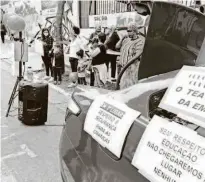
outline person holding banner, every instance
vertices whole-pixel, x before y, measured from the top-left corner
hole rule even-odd
[[[53,38],[50,34],[49,30],[46,28],[45,27],[42,31],[42,38],[44,54],[42,57],[42,59],[45,65],[46,71],[46,76],[43,78],[46,79],[50,78],[49,81],[53,81],[53,77],[52,79],[53,74],[53,70],[51,60],[51,53],[53,46],[54,39]],[[51,78],[50,76],[51,73]]]

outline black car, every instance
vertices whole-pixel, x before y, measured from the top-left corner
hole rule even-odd
[[[139,80],[137,84],[126,89],[111,92],[107,90],[91,87],[77,87],[71,98],[69,99],[64,128],[63,127],[60,143],[60,166],[62,178],[64,182],[71,182],[69,181],[81,182],[149,182],[146,178],[140,174],[136,168],[131,163],[134,154],[140,140],[151,118],[155,115],[159,115],[168,118],[174,118],[174,114],[159,108],[158,106],[167,88],[183,65],[197,66],[196,60],[205,36],[205,15],[190,8],[177,4],[165,2],[154,2],[145,44],[139,68]],[[129,132],[125,141],[121,157],[119,158],[114,155],[100,145],[90,136],[83,129],[85,118],[90,106],[95,98],[102,94],[106,94],[110,96],[114,99],[119,100],[131,108],[141,112],[141,116],[136,119]],[[200,135],[205,136],[205,129],[200,126],[197,130]],[[201,65],[205,65],[205,59],[200,62]]]

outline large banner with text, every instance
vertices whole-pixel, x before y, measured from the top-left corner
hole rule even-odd
[[[205,128],[205,67],[184,66],[175,78],[172,84],[168,89],[163,98],[159,106],[160,107],[176,114],[180,117],[182,118]]]
[[[178,124],[174,122],[170,122],[167,120],[158,116],[154,116],[150,123],[147,127],[141,139],[133,158],[132,164],[137,168],[138,168],[140,173],[146,177],[149,181],[154,182],[205,182],[205,138],[199,135],[194,131],[190,129]]]

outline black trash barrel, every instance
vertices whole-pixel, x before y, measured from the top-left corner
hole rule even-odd
[[[37,125],[44,124],[47,120],[48,100],[48,84],[42,83],[33,83],[24,80],[20,82],[19,87],[19,100],[18,119],[23,123],[27,125]]]

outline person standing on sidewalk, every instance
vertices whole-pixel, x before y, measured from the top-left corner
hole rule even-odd
[[[54,78],[54,82],[55,86],[56,84],[60,85],[62,80],[62,75],[63,63],[63,59],[62,55],[60,51],[61,51],[60,49],[60,45],[56,44],[57,45],[54,45],[53,51],[54,55],[52,59],[53,71]]]
[[[116,49],[120,49],[121,53],[119,60],[119,69],[121,69],[127,64],[131,61],[134,61],[125,71],[121,79],[120,88],[123,89],[133,85],[137,83],[138,81],[138,73],[140,62],[139,57],[143,51],[145,40],[145,38],[141,35],[138,32],[138,26],[134,23],[133,22],[129,24],[127,30],[127,34],[122,37],[116,45]]]
[[[116,27],[114,26],[112,26],[109,31],[107,37],[107,38],[104,44],[106,45],[107,49],[109,49],[113,51],[116,51],[115,45],[119,42],[120,38],[116,30]],[[108,55],[106,55],[107,57],[107,61],[106,66],[107,64],[108,74],[109,72],[109,65],[111,65],[111,81],[116,81],[116,77],[115,79],[116,73],[116,67],[117,55],[106,54]]]
[[[90,61],[90,63],[88,67],[89,67],[90,75],[90,86],[94,86],[95,81],[95,77],[94,72],[92,68],[92,61]],[[90,47],[89,53],[90,52],[91,52],[98,47],[98,41],[99,43],[98,37],[95,37],[94,39],[93,37],[92,44]]]
[[[97,87],[104,87],[107,80],[107,75],[106,58],[106,48],[104,44],[104,43],[106,39],[106,35],[104,33],[100,33],[98,36],[98,38],[99,42],[97,47],[91,52],[92,62],[92,66],[94,71],[95,81],[97,83]]]
[[[84,50],[84,44],[79,35],[80,35],[80,28],[75,26],[73,26],[73,30],[74,34],[73,39],[70,44],[69,55],[69,59],[71,67],[72,74],[71,74],[72,76],[70,77],[75,77],[77,78],[78,59],[78,55],[76,54],[80,49]],[[72,79],[72,83],[67,86],[70,87],[76,86],[78,80]]]
[[[53,72],[51,60],[51,53],[53,46],[54,39],[53,38],[50,34],[49,30],[46,28],[45,27],[42,31],[42,40],[43,44],[44,56],[42,56],[42,59],[44,63],[46,70],[46,76],[43,78],[46,79],[50,78],[49,81],[53,81]],[[50,76],[51,74],[51,78]]]
[[[78,84],[85,85],[87,85],[86,78],[85,79],[86,75],[85,71],[88,64],[88,60],[87,62],[86,59],[84,55],[84,51],[82,49],[76,53],[79,57],[78,70]]]
[[[1,20],[1,39],[4,44],[5,40],[5,36],[7,31],[5,26]]]

